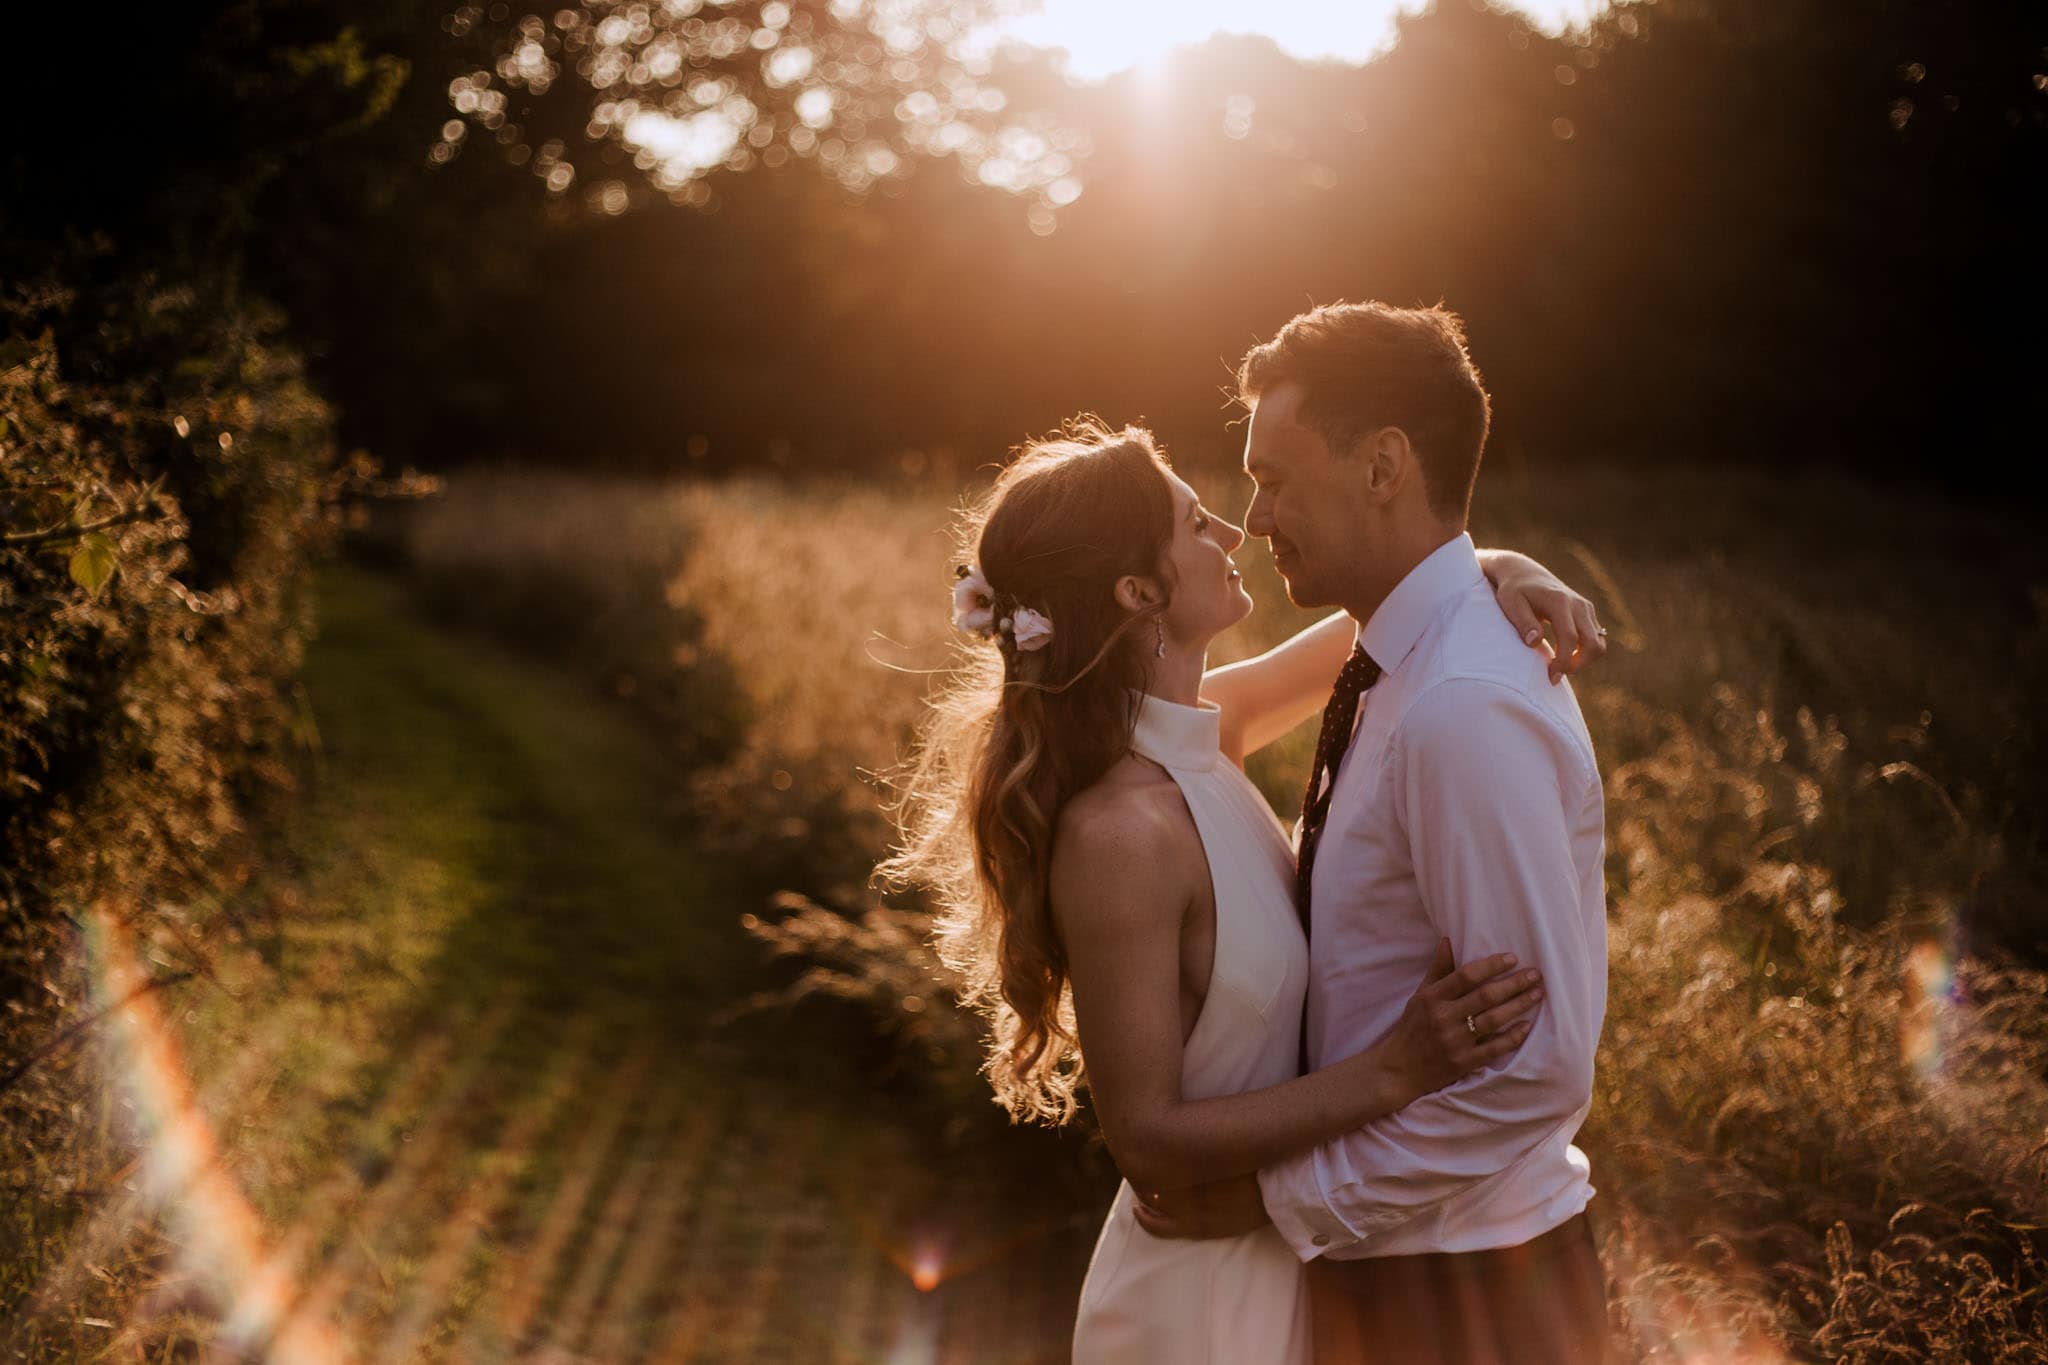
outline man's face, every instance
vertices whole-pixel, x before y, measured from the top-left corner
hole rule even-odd
[[[1351,460],[1332,454],[1324,437],[1297,421],[1302,392],[1297,384],[1281,383],[1264,392],[1253,404],[1243,464],[1256,491],[1245,518],[1245,531],[1268,540],[1291,601],[1302,607],[1345,603],[1361,557],[1367,525],[1357,470]]]

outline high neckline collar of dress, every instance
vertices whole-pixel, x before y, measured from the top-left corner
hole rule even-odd
[[[1220,706],[1205,700],[1193,707],[1167,701],[1142,692],[1132,739],[1133,751],[1168,768],[1200,771],[1212,767],[1220,756]]]

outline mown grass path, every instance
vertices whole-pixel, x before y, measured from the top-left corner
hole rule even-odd
[[[254,947],[179,1016],[196,1095],[221,1143],[224,1164],[265,1230],[265,1274],[238,1285],[170,1249],[196,1320],[227,1321],[226,1340],[257,1349],[323,1323],[353,1359],[1010,1361],[1063,1358],[1073,1296],[1092,1229],[1069,1213],[1040,1222],[861,1077],[862,1039],[819,1037],[818,1016],[751,1015],[720,1025],[719,1012],[761,984],[759,958],[713,852],[694,847],[673,790],[674,770],[642,729],[562,674],[417,619],[399,582],[345,566],[328,572],[306,683],[319,738],[306,789],[275,821],[280,870]]]

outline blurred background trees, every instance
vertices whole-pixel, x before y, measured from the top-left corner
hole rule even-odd
[[[1236,355],[1311,298],[1445,299],[1466,314],[1498,402],[1502,459],[1823,463],[1968,487],[1968,470],[2021,438],[2038,361],[2041,282],[2029,259],[2043,194],[2048,22],[2022,3],[1870,5],[1672,0],[1608,10],[1585,32],[1550,38],[1513,13],[1452,0],[1401,21],[1394,50],[1366,67],[1295,61],[1261,39],[1218,39],[1099,85],[1068,85],[1044,53],[965,42],[987,7],[931,5],[581,6],[543,17],[464,8],[446,45],[415,56],[415,94],[447,95],[451,122],[413,121],[415,177],[475,184],[481,159],[514,166],[460,217],[473,252],[501,251],[542,200],[557,224],[486,292],[455,286],[430,322],[446,344],[424,367],[406,344],[376,344],[419,326],[411,275],[464,254],[417,251],[415,217],[447,208],[430,192],[378,220],[394,247],[361,251],[328,311],[345,430],[375,448],[441,464],[504,456],[654,465],[869,465],[909,449],[952,448],[980,461],[1081,406],[1147,417],[1180,443],[1220,441],[1216,388]]]
[[[1219,390],[1240,351],[1311,299],[1445,300],[1466,315],[1500,415],[1492,460],[1528,476],[1587,464],[1824,467],[2004,500],[2036,436],[2044,293],[2037,238],[2048,175],[2048,11],[2014,0],[1884,0],[1847,14],[1823,0],[1647,0],[1606,9],[1584,29],[1549,37],[1513,10],[1454,0],[1400,19],[1393,49],[1365,66],[1294,60],[1263,38],[1219,37],[1095,85],[1064,80],[1057,56],[989,38],[1012,0],[757,0],[574,4],[543,15],[495,2],[432,16],[409,5],[226,1],[81,21],[44,8],[11,17],[22,69],[0,97],[12,140],[0,168],[0,484],[6,807],[0,818],[10,896],[37,880],[57,817],[149,753],[151,721],[116,701],[147,660],[188,649],[218,683],[206,702],[150,700],[218,723],[179,740],[227,775],[284,724],[296,567],[341,486],[385,462],[434,468],[518,460],[644,471],[964,469],[1081,408],[1151,421],[1185,457],[1221,466],[1236,444]],[[226,828],[230,806],[205,782],[178,795]]]
[[[2043,205],[2048,20],[2020,0],[1894,0],[1845,13],[1821,0],[1663,0],[1609,9],[1584,31],[1550,38],[1512,11],[1452,0],[1402,19],[1393,51],[1365,67],[1295,61],[1261,38],[1220,38],[1100,84],[1068,84],[1051,56],[986,37],[1014,0],[706,3],[572,5],[544,15],[494,3],[429,17],[401,6],[221,4],[113,24],[85,45],[51,17],[25,19],[25,49],[46,55],[8,97],[34,138],[10,152],[6,226],[16,250],[100,231],[130,269],[149,243],[236,270],[285,312],[350,446],[437,466],[508,457],[654,467],[867,466],[910,450],[953,449],[977,462],[1082,406],[1151,420],[1179,442],[1222,443],[1216,389],[1243,348],[1312,298],[1444,299],[1464,313],[1498,400],[1501,459],[1821,463],[1968,486],[1971,469],[2023,437],[2044,289],[2030,256]]]

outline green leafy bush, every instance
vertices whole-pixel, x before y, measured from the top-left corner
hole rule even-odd
[[[90,1015],[73,916],[88,903],[105,899],[134,921],[170,974],[207,970],[207,942],[244,870],[244,813],[289,776],[275,753],[304,721],[292,684],[308,622],[300,580],[308,551],[326,535],[336,479],[327,409],[311,394],[274,313],[197,289],[129,276],[104,293],[60,286],[54,271],[41,287],[0,299],[0,868],[0,1163],[21,1180],[0,1238],[18,1236],[26,1253],[0,1282],[0,1317],[75,1210],[61,1195],[79,1180],[67,1157],[88,1088],[71,1066],[68,1025]]]

